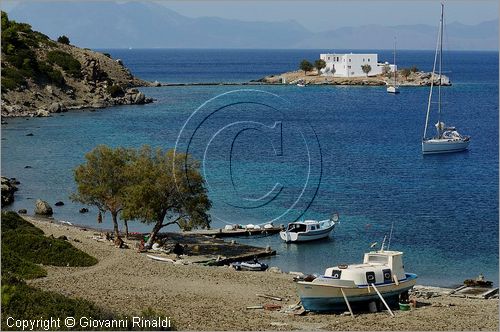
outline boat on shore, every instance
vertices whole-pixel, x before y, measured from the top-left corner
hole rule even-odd
[[[280,234],[281,239],[287,242],[303,242],[321,239],[328,237],[333,230],[336,224],[338,223],[339,217],[336,212],[330,219],[326,220],[319,221],[313,220],[308,220],[297,222],[290,223],[285,230],[281,231]]]
[[[442,117],[442,103],[441,88],[443,79],[442,72],[442,67],[443,31],[443,27],[444,5],[441,3],[441,14],[439,31],[432,74],[432,79],[436,72],[436,65],[439,53],[439,61],[438,76],[439,80],[437,108],[438,114],[438,119],[435,125],[436,129],[436,136],[429,138],[427,136],[427,131],[431,107],[434,82],[434,79],[431,80],[424,131],[422,141],[422,154],[437,154],[457,152],[463,151],[467,149],[470,141],[470,137],[461,135],[455,127],[445,125],[445,123],[441,121]]]
[[[310,281],[297,281],[298,291],[303,306],[305,310],[316,312],[342,312],[356,310],[366,310],[375,304],[379,308],[382,302],[387,308],[397,308],[401,298],[407,298],[408,292],[416,283],[417,274],[405,273],[403,262],[403,252],[384,250],[382,245],[381,250],[365,253],[363,263],[359,264],[343,264],[325,269],[325,274]]]
[[[242,270],[247,271],[264,271],[268,269],[268,265],[264,263],[259,262],[257,259],[253,259],[255,260],[251,262],[239,262],[231,263],[231,265],[234,269],[238,271]]]

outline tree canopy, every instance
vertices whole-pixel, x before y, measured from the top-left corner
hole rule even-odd
[[[305,60],[302,60],[299,66],[301,70],[303,70],[306,75],[307,73],[307,72],[312,70],[313,69],[313,65],[308,60],[304,59]]]
[[[60,36],[59,36],[57,40],[58,42],[63,44],[68,45],[70,44],[70,41],[68,37],[64,35]]]
[[[104,145],[100,145],[85,155],[86,162],[75,169],[74,174],[75,181],[77,185],[77,192],[72,195],[72,200],[96,207],[103,212],[110,211],[112,218],[115,239],[119,239],[119,231],[117,219],[118,215],[124,207],[125,190],[129,184],[131,179],[129,171],[133,155],[133,151],[123,148],[118,148],[114,149]]]
[[[127,221],[136,220],[148,224],[154,224],[147,245],[151,245],[159,231],[164,227],[176,223],[181,229],[188,229],[200,227],[210,227],[210,218],[207,212],[211,207],[204,181],[199,170],[199,163],[186,154],[176,154],[173,149],[165,152],[160,149],[153,149],[146,145],[139,149],[111,148],[101,144],[85,156],[86,162],[75,169],[75,180],[77,184],[77,192],[72,196],[73,200],[97,207],[102,212],[110,211],[112,217],[115,239],[119,239],[118,216],[125,222],[125,226],[128,231]]]
[[[362,70],[367,76],[368,74],[371,70],[372,69],[370,65],[368,64],[363,64],[365,65],[361,65]]]
[[[210,223],[210,218],[207,212],[211,207],[204,181],[199,170],[199,163],[186,154],[175,154],[174,149],[164,152],[160,149],[153,150],[148,146],[143,146],[135,155],[130,170],[133,180],[126,190],[125,206],[121,217],[127,220],[136,219],[145,223],[155,223],[146,246],[151,245],[160,229],[171,224],[176,224],[183,229],[189,229],[199,227],[208,227]]]
[[[324,60],[320,59],[319,59],[315,61],[314,66],[317,70],[318,71],[318,75],[320,75],[321,71],[321,69],[325,68],[326,66],[326,62]]]

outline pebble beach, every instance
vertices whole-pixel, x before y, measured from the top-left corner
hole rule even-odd
[[[138,313],[150,307],[159,313],[169,316],[177,330],[367,330],[372,331],[395,330],[498,330],[498,299],[468,299],[442,295],[429,298],[417,298],[417,307],[409,311],[395,311],[395,318],[385,312],[356,314],[353,319],[350,315],[308,313],[299,316],[279,311],[270,311],[262,309],[247,309],[247,307],[271,304],[279,305],[284,309],[294,306],[299,302],[292,276],[284,273],[236,271],[228,266],[212,267],[195,264],[183,265],[154,261],[148,258],[145,253],[138,253],[133,242],[129,241],[130,249],[117,249],[110,242],[94,240],[97,232],[26,216],[27,220],[43,230],[47,236],[51,235],[58,236],[65,235],[74,246],[97,258],[99,262],[96,266],[80,268],[45,266],[49,276],[28,282],[33,286],[92,301],[102,307],[126,315]],[[283,299],[279,301],[257,297],[256,294],[270,294]]]

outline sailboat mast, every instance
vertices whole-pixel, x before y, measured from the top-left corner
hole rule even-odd
[[[441,5],[441,9],[440,30],[440,48],[439,69],[439,76],[438,97],[438,122],[439,126],[438,128],[439,134],[440,139],[441,137],[442,131],[440,126],[441,118],[441,96],[442,74],[442,57],[443,35],[443,26],[444,6],[442,2]]]
[[[441,25],[438,30],[436,49],[433,66],[431,78],[431,82],[428,101],[426,116],[426,120],[424,130],[423,138],[425,139],[427,136],[426,132],[427,132],[428,125],[430,112],[432,97],[434,82],[434,77],[436,70],[437,57],[440,43]]]
[[[394,37],[394,51],[393,55],[394,59],[394,87],[396,88],[397,79],[396,76],[397,75],[396,70],[397,66],[396,68],[396,37]]]

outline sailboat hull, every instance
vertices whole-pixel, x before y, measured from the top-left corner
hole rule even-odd
[[[469,144],[469,140],[461,140],[439,139],[430,139],[422,142],[422,150],[423,154],[433,154],[450,153],[459,152],[463,151],[467,149]]]
[[[399,89],[395,87],[391,86],[389,86],[388,88],[387,86],[387,91],[388,93],[397,94],[399,93]]]

